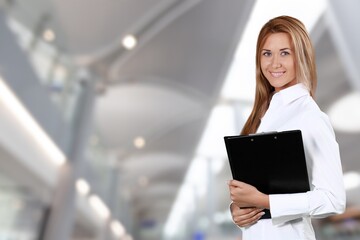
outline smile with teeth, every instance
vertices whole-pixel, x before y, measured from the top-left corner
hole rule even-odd
[[[282,76],[285,72],[286,71],[282,72],[270,72],[273,77],[278,78]]]

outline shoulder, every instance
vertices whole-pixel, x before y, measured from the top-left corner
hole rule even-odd
[[[301,116],[301,124],[304,131],[309,131],[310,136],[311,135],[318,133],[316,134],[323,134],[335,136],[333,128],[331,124],[331,122],[327,114],[323,112],[312,98],[311,98],[304,102],[303,109]]]

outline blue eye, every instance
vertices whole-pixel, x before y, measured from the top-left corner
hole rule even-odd
[[[283,56],[290,55],[290,53],[286,51],[282,51],[284,52],[281,52],[282,57]]]
[[[271,56],[271,52],[265,51],[265,53],[264,51],[262,55],[265,56]]]

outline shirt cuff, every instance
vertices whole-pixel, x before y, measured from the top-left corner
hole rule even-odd
[[[293,194],[269,194],[270,210],[273,224],[278,225],[301,217],[309,211],[309,199],[307,193],[297,193]]]

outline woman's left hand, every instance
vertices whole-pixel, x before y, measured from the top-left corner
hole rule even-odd
[[[239,207],[252,207],[265,208],[269,209],[269,196],[259,191],[253,186],[246,183],[235,180],[230,180],[228,183],[229,187],[230,195],[231,200]]]

